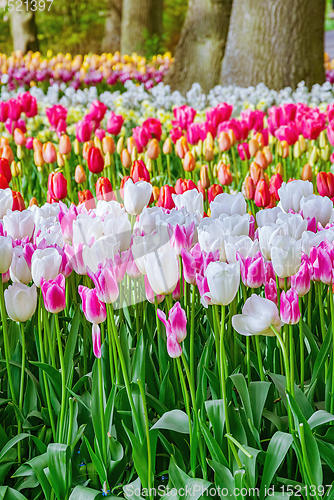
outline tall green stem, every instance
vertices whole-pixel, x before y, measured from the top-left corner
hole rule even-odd
[[[63,350],[61,337],[58,316],[58,314],[54,314],[57,338],[59,355],[61,372],[62,395],[61,402],[61,407],[60,420],[58,428],[58,442],[63,443],[63,435],[65,414],[66,404],[66,374],[65,367]]]
[[[98,367],[99,389],[99,395],[100,417],[101,421],[102,441],[102,451],[104,463],[106,464],[107,460],[106,438],[106,434],[104,414],[104,405],[103,407],[104,399],[103,378],[102,367],[102,363],[101,358],[97,358]]]
[[[330,413],[334,414],[334,309],[333,296],[333,292],[332,285],[329,285],[330,297],[331,314],[332,330],[333,345],[332,360],[333,365],[332,366],[332,372],[331,391],[330,412]]]
[[[7,316],[5,307],[4,296],[2,277],[0,275],[0,300],[1,310],[2,326],[4,342],[5,357],[6,361],[6,365],[8,380],[9,385],[12,399],[14,403],[17,403],[15,394],[10,364],[10,346],[9,342],[8,333]]]
[[[148,465],[148,482],[149,498],[151,499],[153,498],[151,493],[152,491],[152,476],[153,478],[152,469],[152,461],[151,448],[149,430],[149,424],[147,406],[146,402],[146,398],[144,388],[140,380],[138,378],[137,380],[137,384],[138,384],[142,400],[143,407],[144,411],[145,420],[146,434],[147,443]]]
[[[304,390],[305,370],[304,363],[304,359],[305,355],[304,350],[304,341],[303,326],[303,322],[302,315],[299,321],[299,335],[300,355],[300,387],[303,392]],[[300,296],[299,298],[299,303],[300,311],[302,311],[302,301]]]
[[[22,352],[21,371],[20,387],[19,400],[19,408],[22,413],[23,405],[24,389],[25,367],[25,354],[26,350],[25,337],[24,327],[23,323],[20,323],[21,335]],[[18,442],[18,463],[21,464],[21,442]],[[22,424],[20,418],[18,421],[18,434],[20,434],[22,429]]]
[[[325,333],[324,313],[323,303],[322,296],[322,284],[323,283],[320,282],[316,283],[318,299],[319,311],[320,318],[321,334],[321,340],[324,341]]]
[[[191,319],[190,340],[190,373],[192,380],[193,383],[195,383],[195,367],[194,346],[194,336],[195,314],[195,304],[196,292],[196,288],[193,284],[192,287],[191,309]]]
[[[256,334],[255,339],[255,340],[257,355],[259,368],[260,376],[261,381],[265,381],[265,379],[263,365],[260,347],[259,337]]]
[[[188,415],[189,428],[190,442],[190,450],[192,446],[192,433],[193,433],[191,417],[189,399],[188,391],[187,390],[185,381],[182,369],[180,358],[178,357],[176,360],[180,379],[183,396],[187,415]],[[195,472],[196,464],[191,464],[193,477],[195,477]]]

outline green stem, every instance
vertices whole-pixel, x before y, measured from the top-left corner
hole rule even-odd
[[[66,157],[66,155],[64,155],[64,164],[65,176],[67,181],[68,197],[71,203],[72,201],[73,203],[73,196],[71,180],[70,168],[68,160]]]
[[[181,384],[186,412],[188,416],[189,427],[190,443],[190,450],[192,446],[192,431],[193,433],[192,426],[191,415],[190,410],[189,397],[181,365],[180,359],[179,356],[176,360]],[[195,472],[196,464],[192,464],[192,476],[195,477]]]
[[[333,364],[332,369],[331,394],[330,409],[330,413],[334,415],[334,309],[333,296],[333,292],[332,285],[329,285],[330,297],[331,311],[332,331],[333,344],[332,361]]]
[[[311,467],[309,461],[309,455],[306,446],[304,427],[302,423],[299,424],[300,437],[301,447],[304,461],[305,467],[308,477],[309,482],[309,486],[315,485],[317,483],[315,483]],[[315,489],[315,496],[318,500],[320,498],[319,497],[316,492],[316,487]]]
[[[54,315],[55,320],[55,324],[57,337],[59,356],[60,361],[61,377],[62,390],[61,407],[60,420],[58,430],[58,442],[63,443],[63,435],[65,415],[66,403],[66,374],[65,367],[63,350],[60,329],[58,317],[58,313]]]
[[[191,320],[190,341],[190,376],[191,374],[192,383],[195,383],[195,366],[194,345],[194,336],[195,314],[195,304],[196,292],[196,288],[193,284],[192,287],[191,309]]]
[[[138,384],[142,400],[143,407],[144,411],[145,420],[146,434],[147,441],[148,467],[148,482],[149,498],[151,499],[153,498],[151,493],[152,489],[152,463],[151,448],[149,430],[149,426],[148,413],[146,401],[145,392],[142,384],[140,380],[138,378],[137,380],[137,384]]]
[[[24,327],[23,323],[20,323],[21,334],[22,350],[21,374],[20,383],[19,404],[19,408],[22,413],[23,405],[24,389],[25,367],[25,355],[26,349],[25,336]],[[21,442],[18,442],[18,463],[21,464]],[[22,425],[21,420],[18,420],[18,434],[20,434],[22,429]]]
[[[300,351],[300,387],[303,392],[304,390],[305,371],[304,362],[305,355],[304,350],[304,340],[303,327],[303,323],[302,316],[299,321],[299,331]],[[299,305],[301,311],[302,309],[302,302],[300,297],[299,299]]]
[[[45,326],[46,335],[48,340],[50,354],[51,358],[51,362],[53,367],[56,368],[56,363],[55,356],[53,348],[51,333],[48,315],[48,313],[44,307],[43,314],[43,319]]]
[[[73,406],[74,402],[73,398],[70,398],[69,401],[69,424],[67,441],[67,445],[70,446],[72,441],[73,423],[74,423],[73,414]]]
[[[289,325],[289,341],[290,361],[290,372],[291,384],[290,391],[293,397],[295,396],[294,383],[294,349],[293,330],[292,325]]]
[[[256,334],[255,339],[255,341],[257,354],[259,369],[261,382],[266,380],[264,374],[263,364],[262,359],[260,347],[259,337]]]
[[[130,383],[125,362],[124,356],[119,338],[117,332],[114,317],[114,312],[112,304],[106,304],[107,308],[107,312],[110,316],[113,334],[117,349],[120,361],[127,394],[128,396],[129,402],[134,420],[136,425],[138,434],[142,443],[144,439],[144,435],[140,425],[138,413],[135,406],[131,392]]]
[[[103,459],[105,464],[107,463],[107,459],[106,438],[106,434],[104,414],[104,404],[103,406],[104,400],[103,378],[102,367],[102,363],[101,358],[97,358],[98,366],[99,388],[99,395],[100,417],[101,421],[102,441],[102,449]]]
[[[321,338],[323,342],[324,340],[325,334],[324,317],[324,313],[322,297],[322,286],[321,282],[316,283],[317,290],[319,309],[320,318],[321,334]]]
[[[170,163],[170,155],[168,154],[166,155],[167,163],[167,167],[168,179],[168,183],[171,184],[171,180]]]
[[[0,300],[1,310],[2,326],[4,342],[4,345],[6,364],[8,380],[9,385],[12,399],[15,404],[17,403],[15,394],[10,364],[10,346],[9,342],[8,333],[7,316],[5,307],[4,296],[2,277],[0,275]]]

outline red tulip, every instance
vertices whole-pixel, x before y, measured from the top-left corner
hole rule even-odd
[[[3,177],[4,176],[8,183],[11,181],[12,176],[9,163],[7,159],[5,158],[0,158],[0,173]]]
[[[175,193],[178,194],[183,194],[185,191],[194,189],[195,187],[197,190],[197,187],[195,183],[190,179],[183,179],[179,178],[176,183],[175,186]]]
[[[321,196],[326,196],[329,198],[333,198],[334,196],[334,175],[330,172],[319,172],[317,176],[317,185],[318,191]]]
[[[12,191],[13,198],[13,202],[12,209],[14,212],[15,210],[22,211],[26,209],[25,204],[22,196],[20,192],[18,192]]]
[[[100,177],[97,181],[95,185],[96,191],[96,196],[98,200],[102,200],[109,201],[115,199],[115,195],[114,195],[110,180],[108,178],[104,177]]]
[[[229,185],[232,183],[233,179],[232,175],[230,171],[230,165],[225,165],[224,163],[220,162],[218,170],[218,178],[219,182],[223,185]]]
[[[0,174],[0,189],[5,189],[9,187],[6,177],[4,175]]]
[[[282,176],[278,173],[274,175],[273,175],[270,180],[270,192],[271,196],[273,193],[275,196],[275,200],[278,201],[280,200],[278,192],[278,190],[281,186],[283,182],[283,180]]]
[[[48,190],[49,194],[52,199],[58,200],[66,198],[67,194],[67,181],[64,176],[61,172],[53,172],[49,174],[48,181]]]
[[[84,203],[87,210],[89,210],[95,208],[96,206],[95,200],[93,195],[90,190],[86,189],[87,190],[79,191],[78,194],[79,204],[80,204]]]
[[[132,178],[134,182],[138,182],[140,180],[145,180],[146,182],[150,182],[150,175],[146,167],[144,162],[141,160],[136,160],[131,167],[130,173],[130,177]]]
[[[128,180],[132,177],[126,175],[125,177],[124,175],[121,181],[120,188],[120,194],[122,199],[124,199],[124,186],[127,181]]]
[[[175,194],[175,189],[169,185],[165,185],[160,188],[160,192],[159,197],[157,204],[160,207],[171,210],[171,209],[175,207],[175,206],[174,202],[172,198],[172,194]]]
[[[90,147],[88,151],[88,155],[87,160],[89,170],[93,173],[100,173],[103,171],[104,167],[104,159],[99,148],[94,147]]]
[[[264,207],[268,206],[271,200],[270,192],[267,184],[264,179],[263,179],[258,182],[256,189],[254,197],[255,204],[259,207]]]
[[[221,185],[217,184],[212,184],[208,189],[208,200],[209,204],[214,200],[217,195],[223,193],[223,189]]]

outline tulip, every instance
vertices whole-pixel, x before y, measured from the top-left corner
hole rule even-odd
[[[140,181],[136,183],[133,183],[132,179],[128,179],[124,186],[124,205],[127,212],[131,215],[138,215],[142,212],[144,207],[149,203],[152,193],[152,185],[145,181]]]
[[[143,261],[146,274],[150,285],[156,295],[167,295],[173,292],[176,287],[179,280],[179,262],[175,250],[173,249],[165,252],[161,251],[152,252],[145,255]]]
[[[37,295],[36,286],[29,287],[21,283],[15,283],[7,288],[4,293],[5,303],[8,315],[13,321],[24,322],[30,319],[33,315],[36,309],[37,303]]]
[[[275,196],[275,200],[278,201],[279,201],[279,196],[278,191],[281,186],[283,182],[282,176],[279,174],[274,174],[270,179],[270,194]]]
[[[242,144],[238,144],[237,149],[240,159],[243,161],[249,160],[251,156],[249,150],[249,148],[248,143],[244,143]]]
[[[100,359],[102,355],[101,350],[101,337],[100,328],[98,324],[92,324],[92,336],[93,352],[96,358]]]
[[[102,145],[103,153],[106,155],[108,153],[111,155],[115,153],[116,150],[115,145],[114,139],[112,137],[104,136],[102,140]]]
[[[310,289],[311,283],[312,270],[311,266],[307,260],[302,260],[300,268],[296,274],[291,277],[291,286],[295,289],[298,294],[298,296],[302,297],[308,293]]]
[[[264,178],[264,174],[263,171],[256,162],[252,162],[250,165],[250,170],[249,168],[251,178],[252,178],[255,185],[257,185],[260,180]]]
[[[75,180],[77,184],[82,184],[86,182],[86,173],[84,169],[81,165],[77,165],[75,171]]]
[[[94,147],[90,147],[88,151],[88,154],[87,161],[90,172],[97,174],[102,172],[104,168],[104,159],[99,148]]]
[[[239,264],[228,264],[224,262],[210,262],[206,270],[207,286],[208,284],[209,291],[204,294],[205,298],[209,298],[212,304],[216,304],[225,306],[231,303],[234,299],[238,290],[240,282],[240,271]],[[206,306],[205,301],[202,305]]]
[[[64,176],[61,172],[53,172],[49,174],[48,181],[48,191],[51,197],[54,199],[58,200],[63,199],[67,197],[67,181]]]
[[[187,151],[185,155],[183,161],[183,167],[185,171],[189,172],[193,171],[196,167],[196,162],[194,157],[190,151]]]
[[[332,216],[333,210],[333,202],[327,197],[318,196],[313,194],[306,197],[302,198],[300,202],[300,207],[302,211],[304,219],[315,217],[318,223],[325,227],[330,220]]]
[[[96,196],[98,200],[103,200],[107,201],[107,202],[112,200],[115,199],[115,195],[114,195],[110,180],[108,178],[104,177],[99,177],[95,185],[96,191]]]
[[[150,175],[146,167],[144,162],[141,160],[135,160],[133,164],[130,171],[130,176],[135,183],[139,181],[140,180],[145,181],[149,183],[150,181]]]
[[[152,288],[146,275],[144,277],[145,291],[146,297],[149,302],[153,304],[155,303],[155,299],[157,300],[157,304],[159,304],[164,300],[165,296],[163,295],[155,295],[155,294]]]
[[[253,293],[246,301],[242,310],[242,314],[239,314],[232,317],[232,326],[239,334],[247,336],[257,335],[275,336],[270,326],[273,326],[279,332],[283,324],[279,317],[277,306],[270,300],[261,297]]]
[[[208,188],[208,200],[209,204],[214,201],[217,196],[223,193],[223,187],[218,184],[214,184]]]
[[[265,207],[269,205],[270,201],[270,192],[267,184],[263,178],[262,180],[260,180],[256,187],[254,198],[254,200],[255,204],[259,207]]]
[[[96,289],[90,289],[84,286],[80,285],[78,288],[78,292],[81,298],[82,302],[82,308],[85,316],[88,321],[96,325],[100,324],[106,320],[106,307],[104,303],[99,300],[98,295]]]
[[[160,148],[158,140],[154,138],[148,144],[147,151],[147,155],[149,159],[155,160],[159,157],[160,153]]]
[[[268,163],[267,159],[265,155],[262,151],[258,151],[255,156],[254,160],[257,165],[263,170],[267,169],[268,165]]]
[[[197,187],[195,183],[190,179],[184,179],[184,180],[179,178],[176,183],[175,186],[175,192],[177,195],[182,194],[186,191],[196,189],[197,191]]]
[[[0,189],[8,189],[9,187],[8,183],[5,177],[1,174],[0,175]],[[11,169],[13,175],[14,172],[12,171],[14,170],[11,165]],[[12,164],[13,165],[15,162],[12,163]]]
[[[297,180],[287,183],[283,182],[282,186],[278,189],[278,193],[280,200],[281,205],[284,211],[288,213],[290,209],[297,213],[301,209],[300,202],[303,197],[307,197],[313,193],[313,186],[311,182],[307,181]]]
[[[181,256],[181,250],[183,249],[190,250],[193,244],[194,237],[195,223],[193,222],[187,226],[181,226],[177,224],[174,228],[169,225],[169,231],[171,235],[170,244],[175,249],[177,256]]]
[[[14,131],[14,141],[17,146],[24,146],[26,143],[26,138],[23,132],[18,128],[17,127]]]
[[[11,210],[13,202],[13,198],[11,189],[7,188],[3,189],[0,189],[0,218],[3,219],[7,212],[7,210]]]
[[[51,164],[57,161],[57,154],[56,149],[53,143],[49,142],[47,142],[47,143],[43,145],[43,149],[42,150],[44,162],[47,163]]]
[[[317,176],[317,186],[319,194],[319,195],[323,196],[327,196],[329,198],[333,198],[334,196],[334,175],[330,172],[319,172]]]
[[[265,278],[265,272],[263,258],[261,252],[257,252],[254,257],[249,256],[245,257],[239,252],[237,252],[237,259],[240,263],[241,278],[244,284],[248,287],[253,288],[257,288],[263,285]]]
[[[65,278],[62,274],[58,274],[54,279],[46,280],[42,277],[41,280],[41,289],[44,301],[45,308],[48,312],[56,314],[64,310],[66,306],[65,289]]]
[[[92,147],[94,147],[94,142],[92,141],[88,141],[84,143],[82,154],[83,158],[87,161],[88,161],[88,157],[89,149]]]
[[[255,157],[256,153],[259,151],[260,147],[258,141],[254,139],[251,139],[249,142],[249,152],[251,157]]]
[[[231,173],[230,170],[230,165],[226,165],[222,162],[221,161],[218,165],[218,178],[219,182],[223,185],[229,185],[233,182],[233,178]]]
[[[278,300],[277,287],[275,279],[271,278],[270,279],[269,281],[265,283],[265,298],[271,301],[277,306],[278,304]]]
[[[295,289],[291,288],[286,292],[282,291],[280,298],[280,315],[283,323],[292,325],[298,323],[300,319],[301,315],[299,304],[299,298],[297,293]]]
[[[116,115],[115,113],[111,112],[107,124],[107,130],[110,134],[114,135],[118,135],[120,132],[124,122],[124,119],[122,115]]]
[[[85,120],[83,120],[76,123],[76,139],[80,142],[85,142],[90,141],[91,136],[93,128],[92,123]]]
[[[157,311],[157,316],[162,322],[165,326],[167,339],[167,341],[169,337],[174,337],[179,345],[187,336],[187,331],[186,327],[187,323],[187,319],[185,311],[182,308],[179,302],[175,302],[177,303],[169,310],[169,314],[168,321],[164,312],[159,309]],[[179,356],[174,356],[169,352],[168,352],[171,357],[177,357]],[[177,348],[176,353],[180,351]],[[170,343],[170,347],[174,344]],[[182,348],[181,351],[182,354]]]
[[[42,150],[39,149],[34,151],[34,161],[36,165],[40,170],[42,166],[43,166],[45,162],[43,157],[43,153]]]
[[[219,134],[218,141],[219,150],[222,152],[225,152],[230,150],[231,146],[231,141],[229,136],[227,132],[224,131]]]
[[[191,189],[193,190],[183,192],[185,193],[178,195],[171,194],[176,207],[176,208],[180,209],[184,206],[189,213],[194,213],[199,212],[202,216],[204,212],[203,203],[203,197],[202,193],[199,193],[197,189]]]
[[[332,284],[333,280],[333,266],[331,258],[327,248],[320,245],[316,247],[312,247],[310,251],[310,263],[312,267],[312,280],[317,282],[321,282],[328,285]]]
[[[172,196],[175,192],[174,188],[170,186],[166,185],[165,185],[160,188],[159,198],[157,204],[158,207],[162,207],[170,210],[175,207],[175,205]]]
[[[95,200],[93,195],[90,190],[86,189],[87,190],[79,191],[78,194],[79,204],[84,204],[87,210],[89,210],[95,208],[96,206]]]
[[[47,281],[52,280],[58,275],[62,259],[59,253],[56,248],[46,248],[43,250],[38,248],[34,253],[31,262],[31,268],[32,278],[36,286],[40,288],[42,277]]]
[[[116,301],[119,295],[119,290],[115,272],[112,266],[112,261],[108,260],[103,267],[100,263],[97,273],[93,273],[88,267],[87,269],[87,274],[92,280],[95,286],[98,299],[102,302],[110,304]]]
[[[218,195],[210,205],[212,218],[217,218],[224,213],[230,215],[236,214],[243,215],[246,213],[246,209],[247,207],[246,202],[242,193],[238,193],[235,195],[231,195],[226,193],[222,193]]]
[[[68,137],[69,136],[65,134],[61,136],[59,142],[59,153],[62,155],[66,155],[70,153],[72,148],[70,138]]]
[[[13,250],[13,256],[10,267],[10,276],[13,282],[20,282],[26,285],[32,280],[32,277],[30,267],[28,264],[26,256],[24,250],[24,248],[20,246],[16,246]]]
[[[9,164],[10,165],[14,159],[14,155],[12,150],[10,146],[4,146],[2,152],[2,158],[7,159]]]
[[[132,147],[130,147],[132,154],[133,147],[137,147],[139,153],[143,152],[144,149],[147,145],[151,137],[149,131],[144,127],[136,126],[132,131],[134,143]],[[128,148],[129,150],[129,146],[128,144]]]
[[[246,177],[245,179],[244,186],[244,190],[245,198],[249,200],[253,200],[255,195],[255,190],[256,190],[253,179],[250,177]]]
[[[132,163],[131,157],[130,154],[127,149],[123,149],[121,153],[121,162],[124,167],[124,168],[128,169],[131,167]]]
[[[8,183],[10,182],[12,177],[9,161],[5,158],[0,158],[0,173],[3,177],[4,176]]]
[[[282,236],[278,235],[272,240],[271,255],[271,260],[275,273],[281,278],[285,278],[290,277],[298,272],[301,264],[301,242],[295,240],[290,236]]]
[[[6,273],[9,269],[12,261],[13,253],[13,244],[12,237],[10,236],[5,236],[1,235],[0,238],[0,273],[2,274]]]
[[[175,148],[176,153],[179,157],[180,159],[184,159],[185,156],[188,151],[189,153],[189,147],[186,138],[182,136],[177,140]]]

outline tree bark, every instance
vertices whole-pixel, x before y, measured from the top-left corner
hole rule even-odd
[[[165,80],[171,86],[173,90],[178,90],[182,93],[188,91],[194,82],[198,82],[206,93],[212,88],[219,83],[221,67],[221,62],[224,55],[229,24],[232,0],[189,0],[188,9],[180,40],[175,51],[175,61],[170,70]]]
[[[123,9],[121,29],[121,50],[122,54],[131,54],[135,52],[144,56],[145,50],[145,44],[149,41],[149,37],[155,34],[161,36],[162,26],[162,12],[163,0],[123,0]]]
[[[288,86],[295,88],[300,81],[304,80],[308,88],[316,83],[323,83],[325,79],[323,58],[324,52],[324,28],[325,6],[326,0],[234,0],[225,55],[222,66],[222,73],[221,80],[223,85],[236,84],[244,87],[256,85],[262,81],[270,88],[278,90]]]
[[[113,53],[121,50],[121,33],[122,11],[122,0],[111,0],[108,11],[108,15],[105,22],[105,31],[101,46],[102,51],[110,53]]]
[[[35,13],[30,10],[31,5],[29,1],[28,6],[28,11],[27,6],[23,4],[20,11],[15,10],[10,13],[11,31],[13,42],[14,50],[21,50],[24,54],[30,50],[35,51],[39,51],[39,43],[37,37],[37,29],[35,19]]]

